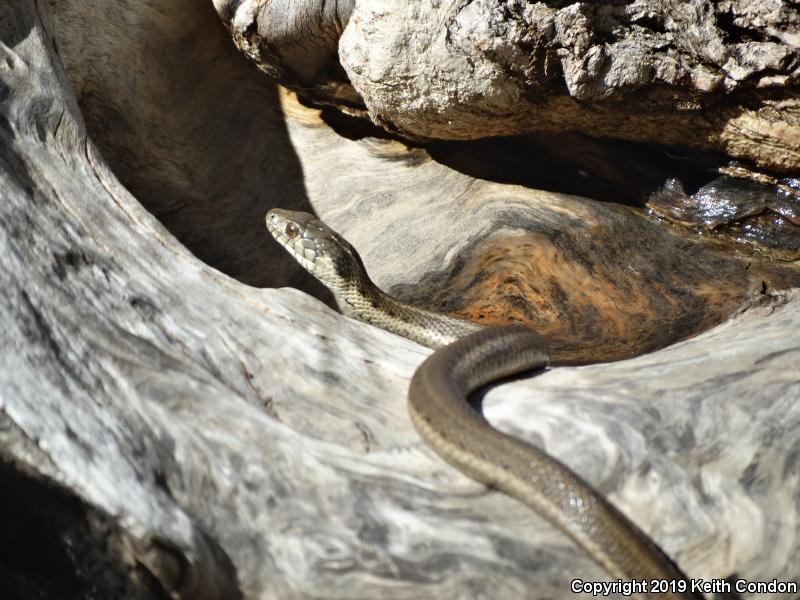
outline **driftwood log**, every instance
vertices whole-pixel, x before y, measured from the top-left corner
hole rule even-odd
[[[795,464],[800,453],[800,306],[795,263],[731,254],[648,217],[643,210],[482,179],[452,165],[476,147],[413,148],[368,129],[344,131],[339,121],[280,90],[237,52],[212,5],[202,0],[122,4],[97,0],[13,1],[0,5],[0,527],[0,583],[11,597],[360,598],[571,598],[570,580],[605,580],[599,568],[532,512],[453,471],[421,444],[406,415],[403,400],[410,376],[429,351],[408,341],[342,317],[325,305],[330,299],[267,239],[262,216],[272,206],[314,210],[354,242],[377,283],[403,297],[489,322],[511,318],[536,325],[549,335],[559,361],[579,363],[651,353],[609,364],[561,367],[493,389],[483,397],[483,412],[498,427],[541,445],[586,477],[665,548],[691,577],[800,582],[800,481]]]

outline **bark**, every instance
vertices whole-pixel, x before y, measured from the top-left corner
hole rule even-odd
[[[358,95],[370,118],[387,129],[415,139],[466,139],[544,131],[553,132],[577,131],[594,136],[701,148],[751,162],[762,169],[800,173],[800,14],[796,2],[764,0],[713,2],[709,0],[678,1],[640,0],[633,2],[525,2],[518,0],[453,1],[418,3],[401,0],[379,0],[355,4],[339,41],[338,56],[346,74],[296,88],[319,100],[334,103],[353,113]],[[217,4],[238,40],[256,28],[261,37],[241,46],[265,68],[269,62],[258,58],[259,48],[266,52],[283,28],[257,1],[218,0]],[[297,36],[303,37],[302,16],[329,3],[302,2],[293,8]]]
[[[435,152],[372,136],[341,136],[321,114],[279,91],[235,50],[210,5],[199,0],[125,4],[88,0],[30,3],[19,0],[0,5],[0,435],[4,549],[0,549],[0,581],[20,597],[47,597],[54,589],[101,597],[271,598],[570,597],[569,581],[603,579],[601,570],[531,511],[453,471],[419,442],[403,407],[408,381],[429,350],[336,313],[308,294],[283,285],[319,292],[267,238],[262,215],[272,206],[313,209],[355,243],[378,284],[406,296],[465,313],[506,302],[518,308],[517,319],[547,327],[567,359],[584,362],[590,349],[610,359],[654,348],[726,322],[682,343],[614,364],[559,368],[492,389],[483,399],[483,411],[496,426],[543,446],[594,484],[671,554],[690,576],[798,581],[800,480],[795,469],[799,436],[800,299],[796,290],[772,291],[796,283],[795,266],[733,257],[674,232],[631,208],[476,178],[434,158]],[[455,302],[435,295],[470,278],[499,283]]]

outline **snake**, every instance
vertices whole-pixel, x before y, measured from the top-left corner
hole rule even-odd
[[[484,326],[405,303],[385,293],[371,280],[357,251],[346,239],[310,213],[276,208],[266,213],[267,231],[298,263],[330,289],[340,312],[404,337],[435,350],[416,370],[409,385],[408,408],[411,420],[425,443],[447,462],[474,479],[518,499],[563,532],[615,580],[645,582],[636,595],[642,598],[698,599],[703,597],[692,591],[691,581],[654,541],[578,474],[538,447],[496,429],[468,403],[468,395],[487,384],[520,373],[545,369],[549,361],[548,343],[541,335],[524,325]],[[658,591],[652,591],[654,581],[662,582]]]

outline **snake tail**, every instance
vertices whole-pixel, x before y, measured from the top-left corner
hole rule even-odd
[[[487,383],[522,372],[547,366],[548,357],[546,341],[538,334],[525,326],[513,325],[485,329],[467,336],[433,353],[417,370],[412,378],[408,395],[410,416],[421,437],[440,457],[474,479],[510,495],[536,511],[567,535],[613,577],[625,580],[673,580],[675,590],[686,588],[684,592],[658,594],[651,597],[687,600],[701,597],[691,594],[691,583],[675,564],[632,522],[569,468],[537,447],[497,430],[467,403],[467,396]]]

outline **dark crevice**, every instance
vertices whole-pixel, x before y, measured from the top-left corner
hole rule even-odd
[[[0,515],[0,583],[3,600],[36,600],[40,599],[89,600],[106,598],[159,599],[168,597],[155,585],[147,584],[125,568],[115,548],[116,531],[111,519],[86,505],[75,496],[18,471],[10,464],[0,459]]]
[[[739,26],[735,23],[736,16],[732,10],[718,13],[716,21],[719,28],[724,32],[727,42],[732,44],[750,42],[754,41],[759,42],[768,41],[768,36],[766,36],[760,31],[746,28]]]
[[[687,192],[692,193],[719,175],[717,169],[727,162],[722,155],[683,148],[658,147],[650,144],[591,138],[579,134],[561,133],[556,135],[540,134],[503,138],[489,138],[472,142],[433,142],[426,147],[433,159],[470,176],[500,183],[521,185],[536,189],[578,195],[601,201],[618,203],[643,208],[649,196],[671,178],[679,179]]]
[[[662,19],[647,15],[644,15],[631,22],[633,24],[648,30],[654,33],[662,34],[666,34],[667,30]]]

